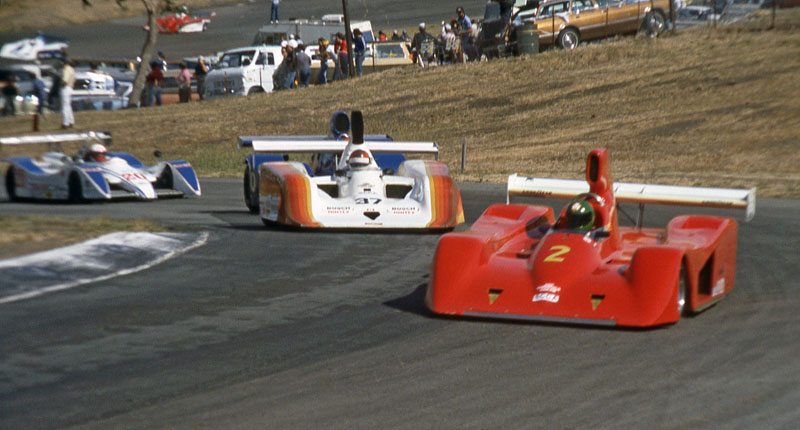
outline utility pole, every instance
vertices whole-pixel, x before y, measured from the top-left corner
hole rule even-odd
[[[347,4],[347,0],[342,0],[344,21],[345,26],[347,49],[348,73],[349,77],[354,77],[355,75],[354,58],[352,50],[353,50],[353,41]]]

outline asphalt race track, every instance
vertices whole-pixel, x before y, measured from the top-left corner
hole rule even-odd
[[[10,203],[0,196],[0,213],[84,216],[105,213],[114,218],[151,217],[176,230],[209,233],[207,244],[145,271],[0,306],[0,429],[111,428],[142,429],[383,428],[795,428],[800,419],[800,391],[797,244],[800,201],[761,199],[753,222],[740,224],[736,288],[726,299],[703,314],[654,330],[628,330],[435,318],[423,307],[423,293],[438,235],[301,232],[266,227],[243,207],[240,179],[204,179],[203,198],[152,202],[123,202],[85,205]],[[473,222],[488,205],[505,200],[502,184],[461,184],[468,222]],[[656,206],[646,209],[648,224],[660,225],[682,209]]]

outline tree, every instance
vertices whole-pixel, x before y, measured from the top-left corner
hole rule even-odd
[[[140,104],[142,91],[144,87],[146,77],[150,70],[150,61],[152,57],[152,50],[156,44],[158,33],[158,27],[156,23],[156,18],[163,10],[167,10],[173,8],[172,0],[141,0],[147,12],[149,30],[144,44],[141,51],[140,57],[141,61],[137,70],[133,85],[133,91],[129,99],[128,107],[136,107]],[[127,9],[127,0],[114,0],[120,8]],[[82,0],[84,6],[92,7],[92,0]]]

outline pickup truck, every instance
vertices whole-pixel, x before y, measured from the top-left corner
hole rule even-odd
[[[216,66],[206,77],[205,84],[206,90],[205,97],[209,99],[228,96],[244,96],[258,93],[271,92],[273,88],[273,74],[283,59],[280,46],[272,46],[263,45],[238,48],[225,51],[221,56]]]

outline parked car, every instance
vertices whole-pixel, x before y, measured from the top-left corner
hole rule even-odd
[[[72,98],[72,103],[73,109],[77,111],[86,110],[117,110],[127,107],[129,96],[132,90],[132,84],[123,84],[117,85],[117,81],[109,74],[101,71],[76,71],[75,76],[75,83]]]
[[[617,35],[644,32],[652,36],[657,36],[665,30],[670,7],[669,0],[611,0],[607,2],[603,0],[546,0],[541,3],[534,14],[526,16],[520,15],[521,20],[533,20],[538,28],[540,49],[555,46],[571,50],[578,46],[580,42],[600,39]]]
[[[49,93],[52,86],[52,68],[48,66],[42,66],[31,64],[17,64],[13,65],[0,67],[0,86],[4,85],[9,79],[13,77],[14,83],[17,88],[17,96],[14,102],[16,113],[33,113],[41,102],[35,93],[34,86],[34,80],[38,78],[43,81],[45,94]],[[6,104],[5,97],[0,92],[0,109]]]

